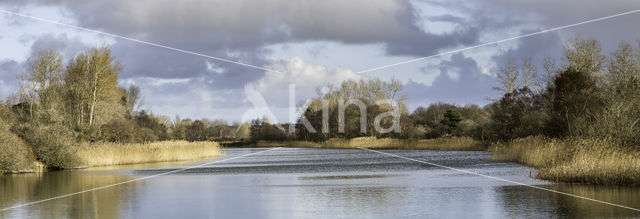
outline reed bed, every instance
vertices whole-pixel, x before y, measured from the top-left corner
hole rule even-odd
[[[526,137],[528,138],[517,139],[505,145],[496,145],[489,149],[498,152],[493,155],[493,160],[504,161],[512,161],[532,166],[538,169],[537,178],[555,181],[580,183],[626,185],[640,185],[640,150],[628,147],[621,147],[609,139],[585,138],[577,138],[564,140],[552,139],[541,137]]]
[[[198,142],[176,141],[164,141],[155,143],[137,144],[100,143],[82,145],[76,153],[86,166],[102,166],[147,163],[192,160],[206,158],[210,158],[224,155],[224,152],[218,143],[214,142]]]
[[[475,140],[469,137],[451,137],[434,139],[408,140],[388,138],[364,137],[349,139],[333,138],[323,142],[295,141],[258,141],[255,146],[260,147],[294,147],[317,148],[359,148],[382,149],[401,149],[440,150],[484,150],[486,149],[481,142]]]

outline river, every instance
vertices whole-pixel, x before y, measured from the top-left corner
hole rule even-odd
[[[55,171],[37,174],[0,175],[0,209],[132,180],[132,182],[1,211],[0,218],[44,217],[49,218],[444,218],[579,217],[640,217],[640,212],[623,208],[471,174],[359,149],[326,149],[281,148],[156,177],[155,175],[191,166],[212,162],[216,159],[191,163],[150,164],[70,171]],[[635,187],[603,186],[552,183],[532,178],[535,173],[534,169],[518,164],[489,161],[490,152],[481,151],[384,150],[384,152],[512,181],[541,187],[640,209],[640,189]],[[265,150],[264,148],[231,148],[221,160]]]

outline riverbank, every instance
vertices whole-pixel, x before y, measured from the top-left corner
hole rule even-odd
[[[468,137],[451,137],[431,139],[409,140],[386,138],[364,137],[359,138],[347,139],[334,138],[323,142],[297,141],[258,141],[258,143],[248,144],[248,146],[263,147],[292,147],[315,148],[343,148],[341,149],[356,148],[385,149],[423,150],[487,150],[483,143]]]
[[[533,136],[514,140],[508,144],[493,145],[489,150],[494,152],[492,159],[496,161],[504,161],[515,162],[535,167],[538,171],[537,178],[553,181],[562,182],[617,185],[640,185],[640,151],[630,148],[621,147],[607,139],[578,139],[578,138],[563,140]]]
[[[217,157],[225,154],[221,147],[217,142],[198,142],[176,141],[163,141],[143,144],[97,143],[84,143],[77,146],[70,146],[70,153],[60,154],[52,154],[44,160],[73,160],[73,164],[64,169],[73,169],[90,167],[119,165],[164,162],[183,161]],[[14,150],[20,150],[20,156],[9,156],[14,151],[6,150],[0,150],[0,174],[5,173],[21,173],[45,171],[51,168],[39,161],[44,158],[36,158],[31,148],[16,136],[10,136],[4,140],[0,140],[1,149],[5,147],[7,139],[14,143],[17,142],[23,144],[5,148],[10,148]],[[62,155],[66,157],[55,157]]]
[[[523,137],[504,144],[495,144],[487,148],[481,142],[465,137],[460,137],[414,140],[405,140],[385,138],[381,139],[371,138],[337,139],[330,139],[324,142],[292,141],[261,141],[246,146],[259,147],[292,147],[315,148],[344,148],[396,149],[413,150],[485,150],[494,152],[491,159],[495,161],[514,162],[534,167],[538,170],[536,178],[558,182],[581,183],[607,185],[640,185],[640,151],[632,148],[622,147],[607,139],[582,139],[576,138],[564,140],[554,139],[538,136]]]

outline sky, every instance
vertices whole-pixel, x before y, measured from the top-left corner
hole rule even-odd
[[[605,54],[609,54],[623,41],[635,43],[640,37],[640,12],[582,25],[363,73],[357,73],[369,69],[575,23],[640,9],[640,1],[616,0],[609,1],[485,0],[464,1],[458,0],[336,0],[314,1],[268,0],[188,0],[182,1],[158,0],[103,0],[95,1],[73,0],[33,0],[11,1],[0,0],[0,9],[205,55],[247,64],[255,68],[87,31],[62,26],[0,12],[0,97],[4,98],[18,91],[16,75],[25,69],[25,61],[32,54],[43,49],[55,49],[63,55],[65,63],[71,58],[91,47],[108,46],[123,68],[119,80],[120,86],[138,85],[144,98],[142,109],[161,115],[241,121],[259,116],[249,93],[260,94],[278,121],[288,121],[290,85],[295,85],[295,105],[317,95],[318,88],[351,79],[379,78],[384,80],[397,79],[403,82],[410,109],[440,101],[458,104],[477,104],[483,106],[500,95],[491,88],[496,86],[496,73],[509,56],[521,61],[528,57],[542,70],[542,60],[545,55],[561,60],[563,43],[574,36],[591,37],[599,40]]]

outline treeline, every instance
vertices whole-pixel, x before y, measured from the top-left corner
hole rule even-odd
[[[628,43],[622,42],[617,50],[607,57],[602,52],[598,42],[594,39],[586,39],[574,38],[565,44],[563,58],[558,67],[552,59],[547,58],[544,63],[546,74],[542,77],[538,76],[534,68],[531,75],[517,69],[513,61],[502,68],[500,77],[505,93],[503,97],[487,107],[491,117],[489,128],[492,139],[506,141],[517,138],[533,135],[543,135],[555,138],[565,138],[578,137],[610,139],[619,145],[636,146],[640,143],[640,134],[638,130],[640,115],[640,55],[640,50]]]
[[[181,119],[177,117],[173,121],[166,116],[157,116],[143,110],[136,110],[141,106],[142,98],[139,87],[133,85],[127,88],[118,85],[118,79],[121,69],[120,65],[113,57],[109,48],[103,47],[91,49],[72,58],[67,65],[63,65],[61,54],[53,50],[42,51],[27,60],[28,70],[19,74],[20,91],[9,98],[7,104],[16,118],[16,126],[12,127],[18,133],[43,126],[53,127],[57,130],[70,131],[72,136],[79,141],[133,143],[140,143],[167,140],[186,140],[193,141],[216,140],[232,140],[238,138],[247,138],[249,133],[236,133],[243,130],[240,123],[230,125],[223,121]]]
[[[21,90],[8,98],[5,103],[0,104],[0,152],[0,172],[13,171],[19,166],[29,169],[26,161],[37,159],[50,168],[68,168],[78,166],[78,161],[75,155],[78,145],[85,142],[145,143],[167,140],[215,141],[249,139],[249,126],[237,123],[231,124],[221,121],[181,119],[177,117],[174,121],[165,116],[157,116],[143,110],[137,110],[141,104],[142,98],[139,87],[133,86],[125,88],[118,85],[118,78],[122,68],[112,55],[109,48],[102,47],[90,49],[74,57],[65,65],[61,54],[53,50],[40,51],[28,59],[26,71],[19,73],[18,80]]]
[[[529,57],[519,62],[509,56],[505,65],[500,67],[497,75],[499,85],[494,88],[503,95],[486,106],[468,105],[462,106],[438,102],[425,107],[419,107],[411,113],[407,112],[404,96],[400,95],[402,84],[395,80],[386,82],[376,79],[344,81],[339,87],[330,87],[329,91],[321,93],[311,103],[303,115],[316,131],[311,133],[302,120],[295,124],[284,124],[279,127],[265,119],[252,121],[251,134],[253,140],[292,140],[325,141],[331,138],[384,137],[407,139],[423,139],[459,136],[468,136],[487,143],[498,142],[507,142],[520,137],[543,135],[552,138],[589,137],[613,139],[617,144],[637,146],[640,141],[639,123],[640,117],[640,49],[622,41],[617,50],[608,56],[604,55],[597,40],[577,38],[565,42],[564,55],[559,60],[547,56],[541,64],[543,71],[539,70]],[[390,129],[396,121],[400,121],[399,131],[379,132],[374,129],[376,116],[387,113],[379,122],[382,128]],[[378,104],[380,100],[393,100],[398,105],[394,107],[388,103]],[[291,125],[295,125],[295,132],[287,132]],[[329,126],[323,128],[323,120]],[[347,106],[341,111],[340,104]],[[392,113],[397,113],[398,117],[394,118]]]
[[[379,137],[407,138],[412,137],[413,127],[406,105],[406,96],[399,94],[403,86],[401,82],[394,80],[388,82],[377,79],[348,80],[343,82],[337,87],[328,85],[324,91],[318,90],[318,97],[312,99],[301,107],[306,108],[296,124],[271,124],[268,118],[252,120],[250,129],[253,141],[266,140],[274,141],[291,140],[299,140],[319,142],[334,138]]]
[[[445,137],[464,136],[472,137],[479,140],[489,140],[491,134],[488,130],[490,115],[486,109],[476,105],[459,106],[454,104],[440,103],[431,104],[427,107],[419,107],[409,114],[406,104],[406,96],[399,94],[403,87],[400,81],[394,80],[387,82],[377,79],[364,79],[359,81],[353,80],[344,81],[339,87],[329,86],[329,91],[311,100],[303,115],[311,128],[307,128],[301,118],[295,125],[295,132],[290,132],[290,124],[271,124],[267,118],[253,120],[251,124],[251,139],[255,141],[263,140],[272,141],[297,140],[319,142],[326,141],[333,138],[346,139],[365,137],[406,139],[429,139]],[[388,102],[393,99],[394,105]],[[327,124],[326,128],[322,124]]]

